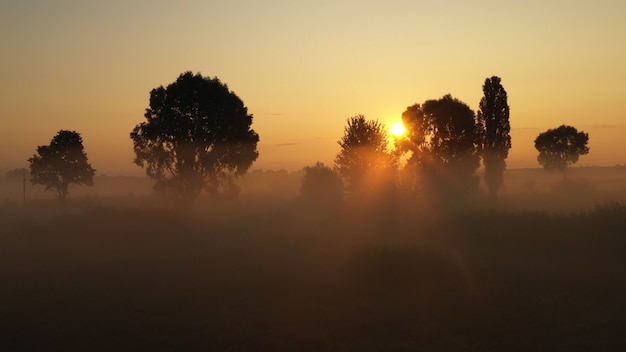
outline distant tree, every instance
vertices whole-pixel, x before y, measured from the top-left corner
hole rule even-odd
[[[7,185],[14,190],[20,190],[22,198],[25,202],[26,196],[26,182],[31,180],[31,176],[28,168],[16,168],[9,171],[5,174],[5,181],[7,181]],[[0,185],[2,182],[0,178]],[[13,193],[16,195],[18,193]]]
[[[62,202],[66,199],[70,184],[85,185],[92,186],[95,171],[89,163],[82,142],[80,134],[74,131],[61,130],[52,140],[50,145],[38,146],[36,154],[29,158],[31,179],[32,184],[40,184],[45,185],[45,189],[56,191],[58,197]]]
[[[477,153],[477,146],[480,136],[474,113],[468,105],[448,94],[438,100],[428,100],[421,104],[410,106],[402,115],[403,124],[407,127],[407,132],[404,137],[397,140],[396,145],[399,151],[405,153],[410,152],[410,156],[407,161],[407,167],[412,168],[429,182],[429,186],[436,186],[436,191],[457,194],[476,190],[478,185],[478,179],[474,174],[479,166],[479,157]]]
[[[587,146],[589,138],[588,134],[578,130],[571,126],[562,125],[554,129],[550,129],[538,135],[535,141],[535,147],[539,152],[537,160],[547,171],[562,172],[564,181],[567,178],[566,170],[568,165],[576,163],[581,155],[589,154],[589,147]]]
[[[30,179],[30,172],[28,168],[16,168],[7,172],[5,176],[7,180],[22,180],[26,178]]]
[[[335,159],[335,164],[339,174],[347,179],[348,186],[352,191],[359,186],[368,176],[377,177],[375,176],[389,177],[395,169],[397,165],[397,159],[394,154],[388,150],[388,135],[385,126],[379,122],[374,120],[367,120],[365,116],[361,115],[357,115],[348,119],[342,138],[338,142],[341,148]]]
[[[482,157],[485,169],[485,180],[490,197],[495,197],[499,188],[503,183],[503,175],[506,168],[506,164],[505,160],[508,156],[508,152],[511,147],[510,127],[509,118],[509,108],[507,100],[507,93],[500,83],[501,79],[496,76],[486,79],[483,88],[484,95],[480,102],[477,118],[481,133],[479,145],[479,151]]]
[[[232,197],[239,191],[233,179],[244,174],[259,155],[256,148],[260,136],[251,128],[253,116],[249,114],[241,99],[217,78],[210,78],[188,72],[179,75],[177,80],[166,87],[161,86],[152,90],[150,94],[150,105],[145,114],[146,121],[137,125],[130,134],[136,155],[134,162],[138,165],[146,168],[147,175],[156,180],[155,189],[165,193],[169,193],[184,206],[190,206],[204,188],[214,197]]]
[[[300,191],[303,198],[310,201],[325,203],[337,203],[341,201],[343,197],[343,183],[336,171],[320,162],[316,162],[313,166],[308,166],[304,167],[304,174],[302,180]]]

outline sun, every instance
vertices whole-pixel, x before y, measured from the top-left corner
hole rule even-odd
[[[393,124],[392,124],[389,130],[391,135],[395,137],[400,137],[406,133],[406,129],[402,123],[403,122],[397,122]]]

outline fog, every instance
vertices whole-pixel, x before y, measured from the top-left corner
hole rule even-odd
[[[145,178],[97,176],[93,187],[72,187],[65,205],[61,206],[52,193],[14,176],[0,180],[0,332],[0,350],[97,350],[338,351],[434,351],[622,350],[626,345],[622,330],[626,323],[626,256],[626,167],[572,167],[567,178],[538,169],[513,169],[505,171],[505,182],[496,200],[489,200],[483,192],[454,201],[442,201],[405,192],[381,190],[362,196],[349,196],[341,203],[310,202],[299,195],[302,172],[253,171],[240,180],[241,194],[234,200],[213,200],[202,196],[187,213],[174,208],[171,201],[152,193],[152,181]]]

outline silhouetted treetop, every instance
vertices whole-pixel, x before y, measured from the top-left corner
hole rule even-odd
[[[491,197],[495,197],[497,191],[501,186],[503,182],[503,175],[506,168],[506,164],[505,160],[508,156],[508,152],[511,146],[508,99],[507,94],[501,84],[501,79],[495,75],[486,79],[483,86],[483,91],[484,95],[480,102],[477,118],[481,134],[479,145],[479,151],[482,157],[485,168],[485,181]]]
[[[65,200],[68,193],[68,188],[70,184],[84,184],[89,186],[93,186],[93,179],[95,171],[88,162],[86,152],[85,154],[80,134],[74,131],[60,130],[52,140],[50,145],[37,146],[37,153],[27,160],[30,162],[31,183],[36,184],[40,184],[45,185],[45,190],[53,190],[57,192],[58,197],[61,201]]]
[[[348,119],[347,124],[344,130],[344,134],[338,142],[341,148],[335,159],[335,164],[339,173],[348,180],[349,187],[353,189],[361,183],[367,175],[376,175],[387,174],[395,169],[397,165],[395,156],[388,149],[388,135],[385,126],[381,123],[375,120],[367,120],[364,115],[358,115]]]
[[[335,204],[341,201],[343,197],[343,184],[341,178],[336,171],[320,162],[316,162],[313,166],[308,166],[304,167],[304,174],[302,179],[300,191],[303,198],[308,201],[319,202],[328,205]]]
[[[588,134],[584,132],[579,132],[573,126],[562,125],[557,128],[548,130],[538,135],[535,141],[535,148],[539,151],[538,162],[548,171],[553,171],[562,172],[564,179],[567,177],[566,170],[568,165],[576,163],[581,155],[589,154],[589,147],[587,146],[589,138]]]
[[[260,138],[251,127],[253,117],[248,112],[241,99],[217,78],[210,78],[189,72],[185,72],[173,83],[165,87],[161,86],[152,90],[150,94],[150,105],[145,114],[146,121],[137,125],[130,134],[136,156],[134,162],[138,165],[146,168],[147,175],[156,180],[155,189],[170,193],[184,204],[190,205],[205,187],[212,196],[233,196],[238,191],[233,179],[244,174],[258,157],[257,144]]]
[[[411,155],[408,161],[408,166],[416,168],[426,173],[434,181],[448,184],[443,188],[462,190],[473,190],[477,187],[478,179],[473,175],[479,164],[479,160],[476,147],[479,139],[479,129],[475,119],[475,115],[468,105],[450,95],[446,95],[439,99],[426,101],[422,104],[417,104],[408,107],[402,115],[403,124],[408,128],[406,136],[397,140],[396,143],[398,150],[405,153],[410,151]]]
[[[25,178],[26,177],[30,178],[30,171],[26,168],[16,168],[6,172],[5,176],[7,179],[14,180],[21,180]]]

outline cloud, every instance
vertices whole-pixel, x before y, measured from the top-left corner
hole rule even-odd
[[[335,140],[335,141],[339,140],[342,136],[340,135],[338,136],[315,136],[314,138],[318,140],[325,140],[323,141],[330,140]]]
[[[626,127],[626,125],[622,124],[594,124],[596,125],[591,125],[588,127],[595,128],[603,129],[607,128],[609,129],[618,128],[622,128]]]
[[[586,129],[584,128],[605,129],[614,129],[625,128],[626,124],[595,124],[591,125],[581,125],[583,126],[572,125],[570,125],[579,129],[581,128]],[[518,131],[527,130],[538,130],[541,128],[535,127],[523,127],[513,128],[512,126],[511,130],[520,130]],[[555,128],[557,127],[553,127],[551,128]],[[564,124],[567,125],[569,124]]]
[[[279,147],[283,147],[292,146],[300,144],[301,143],[290,142],[286,142],[288,143],[283,143],[273,144],[273,146]]]

